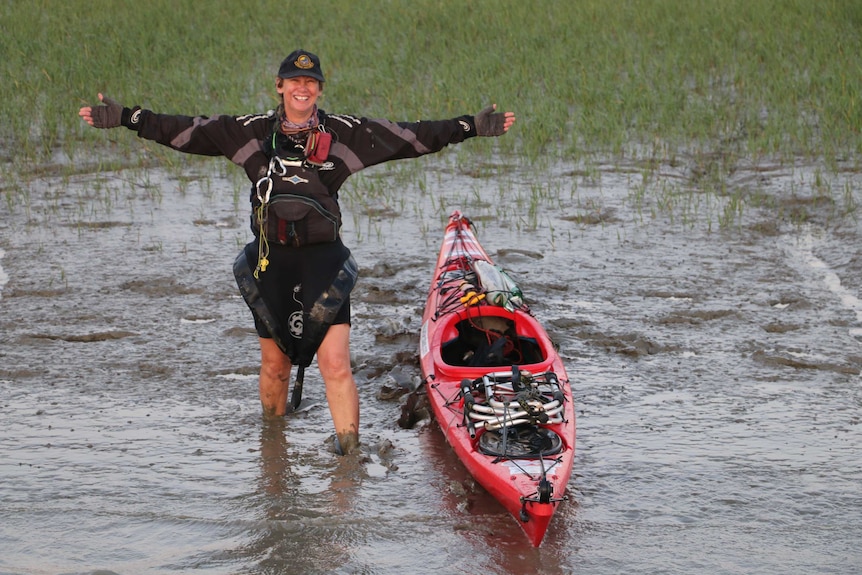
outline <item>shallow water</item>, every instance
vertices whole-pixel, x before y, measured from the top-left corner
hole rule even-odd
[[[362,269],[353,304],[353,360],[361,397],[364,455],[341,458],[331,454],[331,426],[316,368],[306,375],[305,395],[316,407],[283,420],[263,421],[257,397],[257,345],[250,318],[231,277],[232,260],[249,237],[244,188],[236,199],[235,180],[194,167],[183,180],[162,171],[46,176],[21,189],[6,183],[0,231],[0,574],[294,573],[858,573],[862,567],[862,428],[862,242],[853,206],[862,201],[862,176],[850,169],[829,177],[829,200],[818,167],[752,166],[729,175],[728,190],[742,190],[743,203],[700,189],[694,168],[662,167],[644,184],[639,165],[561,166],[537,176],[492,165],[477,168],[491,177],[476,178],[449,158],[422,162],[427,175],[418,181],[396,170],[372,171],[345,193],[345,237]],[[511,517],[468,478],[434,424],[399,429],[400,404],[384,391],[419,383],[418,338],[421,310],[447,214],[456,207],[476,220],[479,238],[491,255],[517,278],[532,307],[559,345],[577,396],[578,456],[567,502],[556,514],[542,547],[532,549]],[[729,212],[737,215],[729,227],[718,223]]]

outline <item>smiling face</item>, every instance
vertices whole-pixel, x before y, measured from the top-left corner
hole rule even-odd
[[[316,79],[306,76],[297,76],[289,78],[278,78],[276,82],[277,91],[282,97],[285,112],[288,120],[294,123],[301,124],[310,118],[316,102],[322,90],[322,84]]]

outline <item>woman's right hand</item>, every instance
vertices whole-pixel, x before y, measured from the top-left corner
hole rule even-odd
[[[99,100],[106,105],[91,107],[89,106],[80,108],[79,114],[85,122],[94,127],[103,129],[118,127],[121,125],[123,106],[111,99],[103,96],[100,92],[98,95]]]

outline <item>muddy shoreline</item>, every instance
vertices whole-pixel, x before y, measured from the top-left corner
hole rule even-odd
[[[261,420],[256,384],[258,353],[252,323],[231,276],[232,261],[249,237],[245,200],[234,179],[191,172],[183,179],[161,169],[39,177],[18,192],[8,192],[0,224],[0,412],[5,431],[0,441],[1,500],[0,571],[11,573],[160,573],[193,569],[203,573],[321,573],[446,571],[470,554],[469,572],[524,573],[712,572],[717,573],[857,572],[862,566],[862,498],[858,492],[862,438],[862,229],[855,206],[862,202],[862,175],[848,169],[826,176],[818,165],[760,165],[735,170],[721,195],[704,183],[695,166],[663,166],[645,178],[638,165],[554,166],[538,186],[532,174],[490,166],[491,177],[474,178],[445,159],[424,164],[430,175],[422,181],[383,171],[371,175],[386,195],[362,195],[361,183],[345,193],[345,240],[362,268],[354,296],[352,358],[360,391],[365,457],[347,460],[333,456],[327,443],[331,426],[315,368],[306,375],[306,393],[319,407],[276,424]],[[577,395],[578,441],[571,500],[555,519],[542,548],[530,550],[502,510],[467,477],[433,425],[399,428],[400,399],[382,391],[417,384],[421,310],[447,214],[455,208],[472,217],[488,253],[516,277],[532,308],[559,346]]]

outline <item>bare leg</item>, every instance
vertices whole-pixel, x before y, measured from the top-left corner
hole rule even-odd
[[[338,324],[330,327],[317,353],[318,366],[326,388],[326,395],[337,438],[343,455],[349,453],[359,445],[359,398],[350,363],[349,340],[350,324]]]
[[[287,400],[290,381],[291,363],[289,359],[280,349],[271,338],[259,338],[261,353],[261,364],[259,381],[260,397],[264,415],[271,416],[284,416],[287,410]]]

